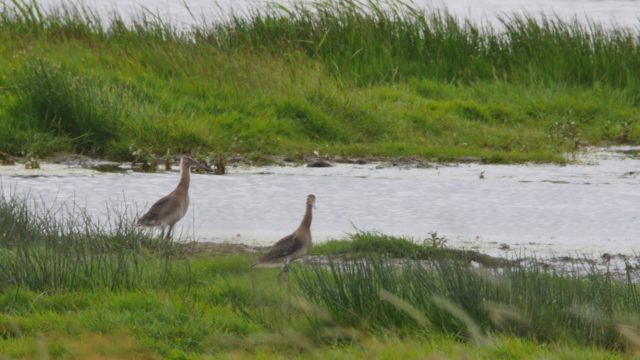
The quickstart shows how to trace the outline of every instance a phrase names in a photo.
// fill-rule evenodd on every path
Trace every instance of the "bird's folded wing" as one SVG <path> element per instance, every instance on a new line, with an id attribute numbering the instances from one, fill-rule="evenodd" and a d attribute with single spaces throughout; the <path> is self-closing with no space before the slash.
<path id="1" fill-rule="evenodd" d="M 297 238 L 296 233 L 292 233 L 278 241 L 265 255 L 261 257 L 259 261 L 267 261 L 282 258 L 291 255 L 301 248 L 302 242 Z"/>
<path id="2" fill-rule="evenodd" d="M 154 221 L 155 222 L 164 217 L 171 206 L 171 197 L 168 195 L 159 200 L 151 206 L 151 208 L 138 220 L 138 224 L 143 225 L 154 225 Z"/>

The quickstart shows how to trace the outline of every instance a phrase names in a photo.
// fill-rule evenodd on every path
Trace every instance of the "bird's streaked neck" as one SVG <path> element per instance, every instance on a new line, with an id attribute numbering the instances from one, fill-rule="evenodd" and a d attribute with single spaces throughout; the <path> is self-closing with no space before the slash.
<path id="1" fill-rule="evenodd" d="M 304 228 L 309 229 L 312 221 L 312 211 L 313 205 L 307 204 L 305 214 L 303 218 L 301 223 L 300 228 Z"/>
<path id="2" fill-rule="evenodd" d="M 190 181 L 190 167 L 187 163 L 182 163 L 181 165 L 180 180 L 177 187 L 176 186 L 176 190 L 181 190 L 187 192 L 189 187 Z"/>

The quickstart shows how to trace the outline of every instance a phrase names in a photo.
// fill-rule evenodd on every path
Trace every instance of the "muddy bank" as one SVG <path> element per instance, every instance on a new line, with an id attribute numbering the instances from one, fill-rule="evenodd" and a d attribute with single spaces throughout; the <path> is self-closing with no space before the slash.
<path id="1" fill-rule="evenodd" d="M 225 164 L 233 168 L 241 167 L 288 166 L 294 167 L 303 166 L 314 168 L 330 167 L 340 164 L 362 165 L 375 164 L 377 169 L 393 168 L 416 169 L 425 169 L 436 168 L 440 166 L 454 166 L 460 164 L 483 163 L 483 159 L 479 157 L 463 157 L 448 161 L 433 159 L 426 159 L 414 157 L 378 157 L 374 156 L 362 157 L 330 156 L 319 156 L 313 155 L 296 158 L 288 156 L 267 155 L 256 158 L 251 158 L 238 154 L 224 156 L 223 160 Z M 122 172 L 127 171 L 160 172 L 167 170 L 167 163 L 171 168 L 180 162 L 180 155 L 173 155 L 168 158 L 164 156 L 153 155 L 145 161 L 154 164 L 142 167 L 143 160 L 136 160 L 121 162 L 86 156 L 81 154 L 67 153 L 61 153 L 38 159 L 27 157 L 14 156 L 0 151 L 0 165 L 23 165 L 35 160 L 41 164 L 56 164 L 95 170 L 102 172 Z M 211 165 L 217 159 L 202 157 L 200 160 Z"/>
<path id="2" fill-rule="evenodd" d="M 631 256 L 620 254 L 611 255 L 607 254 L 599 258 L 575 257 L 566 256 L 547 258 L 539 258 L 528 256 L 520 258 L 512 257 L 495 257 L 475 251 L 460 249 L 443 248 L 434 252 L 432 256 L 419 258 L 385 258 L 397 268 L 409 265 L 417 265 L 429 270 L 433 270 L 439 261 L 457 261 L 479 270 L 495 270 L 502 271 L 511 267 L 523 267 L 540 271 L 557 273 L 569 276 L 588 276 L 596 274 L 609 277 L 618 281 L 631 281 L 635 283 L 640 282 L 640 256 Z M 258 246 L 242 244 L 201 242 L 175 243 L 175 256 L 182 257 L 205 256 L 223 256 L 233 254 L 248 254 L 258 256 L 262 253 L 268 251 L 269 246 Z M 379 257 L 385 254 L 347 253 L 345 254 L 319 255 L 308 255 L 298 260 L 297 263 L 327 265 L 334 263 L 363 260 L 369 256 Z"/>

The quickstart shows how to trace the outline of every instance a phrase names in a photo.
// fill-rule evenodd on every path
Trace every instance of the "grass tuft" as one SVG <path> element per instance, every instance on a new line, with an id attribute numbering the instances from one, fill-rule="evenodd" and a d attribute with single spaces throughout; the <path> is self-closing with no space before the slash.
<path id="1" fill-rule="evenodd" d="M 511 266 L 478 270 L 470 267 L 468 263 L 452 260 L 436 260 L 428 263 L 418 262 L 395 263 L 380 257 L 367 257 L 353 261 L 329 261 L 328 265 L 315 264 L 296 269 L 295 274 L 302 296 L 308 301 L 326 309 L 334 320 L 342 326 L 370 329 L 374 331 L 391 328 L 414 334 L 433 336 L 440 334 L 473 340 L 477 343 L 484 343 L 494 334 L 522 337 L 548 343 L 578 344 L 584 346 L 596 346 L 614 350 L 633 349 L 635 339 L 626 324 L 626 319 L 634 319 L 639 305 L 638 285 L 630 281 L 625 283 L 612 279 L 610 274 L 593 269 L 586 275 L 567 274 L 545 271 L 537 267 Z M 627 272 L 638 271 L 627 268 Z M 381 298 L 380 293 L 387 294 Z"/>
<path id="2" fill-rule="evenodd" d="M 52 205 L 48 207 L 43 203 L 35 201 L 31 202 L 16 196 L 1 196 L 0 201 L 0 288 L 13 287 L 23 287 L 36 291 L 51 291 L 94 288 L 107 288 L 111 290 L 131 289 L 145 282 L 167 282 L 171 279 L 172 268 L 165 257 L 172 253 L 169 248 L 171 244 L 155 245 L 157 257 L 148 255 L 143 247 L 152 243 L 151 239 L 139 229 L 135 228 L 129 216 L 124 213 L 111 212 L 110 219 L 105 223 L 97 223 L 81 210 L 63 205 Z"/>
<path id="3" fill-rule="evenodd" d="M 446 247 L 446 238 L 440 236 L 436 233 L 432 233 L 430 237 L 418 242 L 411 238 L 400 237 L 388 235 L 377 232 L 361 231 L 347 235 L 345 239 L 335 240 L 330 240 L 314 246 L 311 251 L 311 255 L 334 257 L 338 255 L 345 255 L 351 258 L 374 256 L 380 256 L 398 259 L 425 260 L 447 260 L 474 261 L 487 266 L 496 266 L 510 264 L 507 260 L 491 257 L 475 251 L 453 249 Z"/>
<path id="4" fill-rule="evenodd" d="M 16 81 L 16 103 L 12 110 L 15 118 L 22 118 L 19 127 L 71 138 L 75 148 L 80 151 L 102 153 L 115 137 L 124 120 L 123 95 L 120 90 L 101 86 L 97 80 L 73 74 L 69 69 L 40 62 L 26 64 Z"/>

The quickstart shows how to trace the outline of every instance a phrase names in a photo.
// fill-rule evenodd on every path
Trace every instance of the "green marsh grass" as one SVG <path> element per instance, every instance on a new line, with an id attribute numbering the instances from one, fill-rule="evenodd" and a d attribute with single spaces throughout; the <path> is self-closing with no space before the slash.
<path id="1" fill-rule="evenodd" d="M 16 82 L 16 103 L 13 109 L 14 117 L 22 119 L 16 127 L 70 138 L 74 147 L 80 151 L 93 151 L 100 153 L 115 137 L 124 120 L 124 116 L 122 102 L 125 100 L 121 89 L 110 89 L 99 84 L 99 80 L 79 76 L 65 68 L 53 66 L 44 62 L 26 64 Z"/>
<path id="2" fill-rule="evenodd" d="M 334 358 L 372 357 L 393 358 L 401 353 L 408 357 L 432 355 L 460 358 L 472 351 L 480 358 L 512 357 L 601 358 L 633 358 L 632 343 L 639 332 L 637 284 L 617 282 L 598 272 L 579 278 L 546 272 L 536 268 L 503 268 L 502 273 L 479 273 L 470 269 L 467 263 L 435 258 L 429 270 L 410 262 L 398 269 L 384 258 L 371 255 L 373 247 L 361 245 L 369 240 L 387 254 L 397 247 L 396 255 L 408 257 L 412 250 L 404 240 L 374 233 L 361 233 L 351 252 L 365 251 L 362 258 L 349 262 L 333 262 L 328 265 L 296 264 L 287 282 L 278 282 L 278 269 L 252 269 L 255 254 L 225 252 L 215 255 L 189 251 L 189 243 L 163 250 L 156 241 L 138 230 L 126 216 L 112 217 L 110 222 L 97 223 L 72 205 L 43 207 L 15 195 L 0 198 L 0 353 L 13 358 L 209 358 L 329 357 Z M 336 243 L 323 250 L 326 255 L 338 253 Z M 442 242 L 417 245 L 442 249 Z"/>
<path id="3" fill-rule="evenodd" d="M 302 295 L 306 300 L 327 310 L 333 319 L 343 326 L 377 330 L 394 329 L 416 336 L 433 336 L 444 335 L 484 343 L 495 335 L 520 337 L 546 343 L 560 343 L 620 350 L 634 348 L 633 339 L 620 332 L 620 326 L 629 326 L 635 330 L 639 329 L 640 289 L 637 283 L 614 280 L 610 273 L 592 268 L 580 276 L 544 270 L 538 266 L 511 266 L 496 268 L 473 269 L 468 261 L 450 260 L 434 260 L 428 263 L 410 262 L 397 264 L 381 256 L 371 256 L 353 261 L 331 261 L 326 265 L 311 265 L 295 271 Z M 628 274 L 638 270 L 628 268 Z"/>
<path id="4" fill-rule="evenodd" d="M 300 3 L 286 9 L 279 6 L 267 11 L 256 11 L 247 16 L 238 16 L 213 28 L 206 38 L 213 39 L 230 48 L 246 46 L 279 51 L 283 48 L 302 48 L 310 57 L 319 59 L 341 78 L 355 79 L 360 83 L 383 82 L 414 78 L 422 78 L 464 82 L 497 79 L 528 83 L 590 85 L 601 83 L 624 87 L 638 87 L 638 77 L 631 71 L 638 66 L 638 33 L 633 29 L 618 28 L 610 30 L 594 22 L 564 21 L 558 18 L 547 17 L 537 20 L 531 15 L 506 15 L 501 20 L 503 30 L 458 19 L 444 10 L 424 11 L 398 1 L 374 1 L 328 0 L 307 5 Z"/>
<path id="5" fill-rule="evenodd" d="M 500 28 L 490 28 L 454 18 L 442 9 L 426 12 L 395 2 L 324 1 L 261 10 L 183 29 L 146 14 L 127 22 L 118 14 L 101 20 L 88 9 L 68 6 L 45 13 L 31 3 L 16 0 L 0 6 L 0 152 L 48 155 L 60 151 L 74 151 L 131 161 L 131 143 L 160 155 L 168 152 L 241 154 L 254 160 L 281 154 L 300 160 L 316 151 L 330 156 L 365 157 L 418 157 L 449 162 L 472 155 L 486 162 L 565 162 L 563 154 L 587 145 L 637 144 L 640 137 L 638 76 L 640 39 L 637 29 L 607 28 L 595 24 L 519 15 L 505 15 Z"/>
<path id="6" fill-rule="evenodd" d="M 455 260 L 474 261 L 487 266 L 508 265 L 510 261 L 493 257 L 474 251 L 452 249 L 446 246 L 447 239 L 433 232 L 430 237 L 420 241 L 410 238 L 393 236 L 371 231 L 357 231 L 356 233 L 348 234 L 342 239 L 326 241 L 313 247 L 310 254 L 317 256 L 339 257 L 341 256 L 354 259 L 371 256 L 381 256 L 392 259 L 431 260 L 438 261 Z"/>
<path id="7" fill-rule="evenodd" d="M 166 282 L 172 270 L 167 261 L 171 244 L 161 244 L 155 247 L 157 256 L 150 255 L 147 250 L 154 240 L 135 226 L 126 212 L 111 211 L 106 223 L 98 223 L 79 208 L 62 204 L 47 205 L 39 201 L 29 201 L 16 195 L 0 197 L 0 288 L 22 287 L 36 291 L 64 291 L 78 289 L 107 288 L 113 290 L 132 289 L 145 282 Z"/>
<path id="8" fill-rule="evenodd" d="M 425 240 L 422 244 L 413 241 L 409 239 L 391 236 L 375 232 L 368 232 L 362 231 L 347 235 L 347 239 L 334 240 L 330 240 L 314 246 L 311 251 L 311 255 L 337 255 L 341 254 L 368 255 L 384 255 L 393 258 L 426 259 L 441 247 L 433 243 L 429 243 Z"/>

